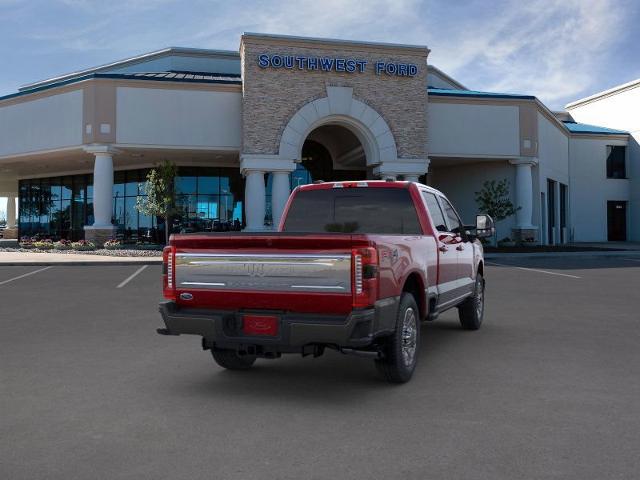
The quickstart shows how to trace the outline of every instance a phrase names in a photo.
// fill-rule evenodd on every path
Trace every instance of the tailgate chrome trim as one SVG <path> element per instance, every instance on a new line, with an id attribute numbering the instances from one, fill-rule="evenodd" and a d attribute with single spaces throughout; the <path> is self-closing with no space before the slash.
<path id="1" fill-rule="evenodd" d="M 332 291 L 338 293 L 349 293 L 351 289 L 351 254 L 345 254 L 253 253 L 186 253 L 176 252 L 175 257 L 175 272 L 177 288 L 197 287 L 206 289 L 225 290 L 289 291 L 304 292 Z"/>

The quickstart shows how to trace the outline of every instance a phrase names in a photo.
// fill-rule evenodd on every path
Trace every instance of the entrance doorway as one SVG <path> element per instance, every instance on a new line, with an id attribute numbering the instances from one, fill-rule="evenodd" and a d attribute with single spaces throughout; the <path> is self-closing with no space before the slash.
<path id="1" fill-rule="evenodd" d="M 361 142 L 352 131 L 342 125 L 326 124 L 313 130 L 308 136 L 303 145 L 301 158 L 303 167 L 309 172 L 312 181 L 329 181 L 362 180 L 367 179 L 366 156 Z"/>
<path id="2" fill-rule="evenodd" d="M 291 191 L 298 186 L 312 183 L 318 181 L 331 181 L 364 180 L 371 177 L 370 172 L 367 168 L 365 151 L 358 137 L 350 130 L 342 125 L 332 124 L 326 124 L 315 129 L 309 134 L 303 144 L 300 161 L 290 176 L 290 185 Z M 272 227 L 273 222 L 272 195 L 272 189 L 273 175 L 269 173 L 266 177 L 265 214 L 265 226 Z"/>
<path id="3" fill-rule="evenodd" d="M 608 241 L 626 241 L 627 221 L 627 202 L 623 201 L 608 201 L 607 206 Z"/>
<path id="4" fill-rule="evenodd" d="M 556 235 L 555 237 L 556 227 L 556 182 L 552 180 L 548 179 L 547 182 L 547 243 L 550 245 L 554 245 L 556 242 Z"/>

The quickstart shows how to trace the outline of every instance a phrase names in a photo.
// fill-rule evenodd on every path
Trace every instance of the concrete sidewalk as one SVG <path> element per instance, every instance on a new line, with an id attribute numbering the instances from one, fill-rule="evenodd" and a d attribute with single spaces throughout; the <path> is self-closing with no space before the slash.
<path id="1" fill-rule="evenodd" d="M 625 250 L 623 251 L 586 251 L 564 252 L 535 252 L 513 253 L 493 253 L 489 252 L 484 255 L 487 260 L 496 259 L 512 258 L 519 259 L 536 258 L 534 259 L 549 258 L 576 257 L 586 257 L 593 258 L 597 257 L 601 258 L 606 257 L 640 258 L 640 250 Z"/>
<path id="2" fill-rule="evenodd" d="M 143 265 L 162 264 L 162 255 L 150 257 L 124 257 L 88 254 L 71 254 L 49 253 L 21 252 L 0 252 L 0 266 L 8 266 L 27 265 L 31 266 L 52 265 L 119 265 L 134 264 Z"/>

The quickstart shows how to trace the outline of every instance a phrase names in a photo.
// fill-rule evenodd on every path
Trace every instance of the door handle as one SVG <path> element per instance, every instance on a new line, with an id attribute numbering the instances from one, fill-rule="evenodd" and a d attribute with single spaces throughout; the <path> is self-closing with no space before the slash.
<path id="1" fill-rule="evenodd" d="M 438 248 L 440 252 L 444 252 L 448 251 L 448 247 L 446 245 L 442 245 Z"/>
<path id="2" fill-rule="evenodd" d="M 456 248 L 457 251 L 462 251 L 464 250 L 464 246 L 461 244 L 460 246 L 459 244 Z"/>

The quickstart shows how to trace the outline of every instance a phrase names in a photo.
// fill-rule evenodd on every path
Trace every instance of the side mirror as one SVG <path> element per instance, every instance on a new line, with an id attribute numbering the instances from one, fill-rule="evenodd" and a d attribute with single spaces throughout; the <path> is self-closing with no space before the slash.
<path id="1" fill-rule="evenodd" d="M 476 237 L 481 238 L 485 238 L 493 236 L 495 233 L 495 227 L 493 219 L 488 215 L 484 214 L 476 215 L 476 227 L 475 225 L 476 233 Z"/>

